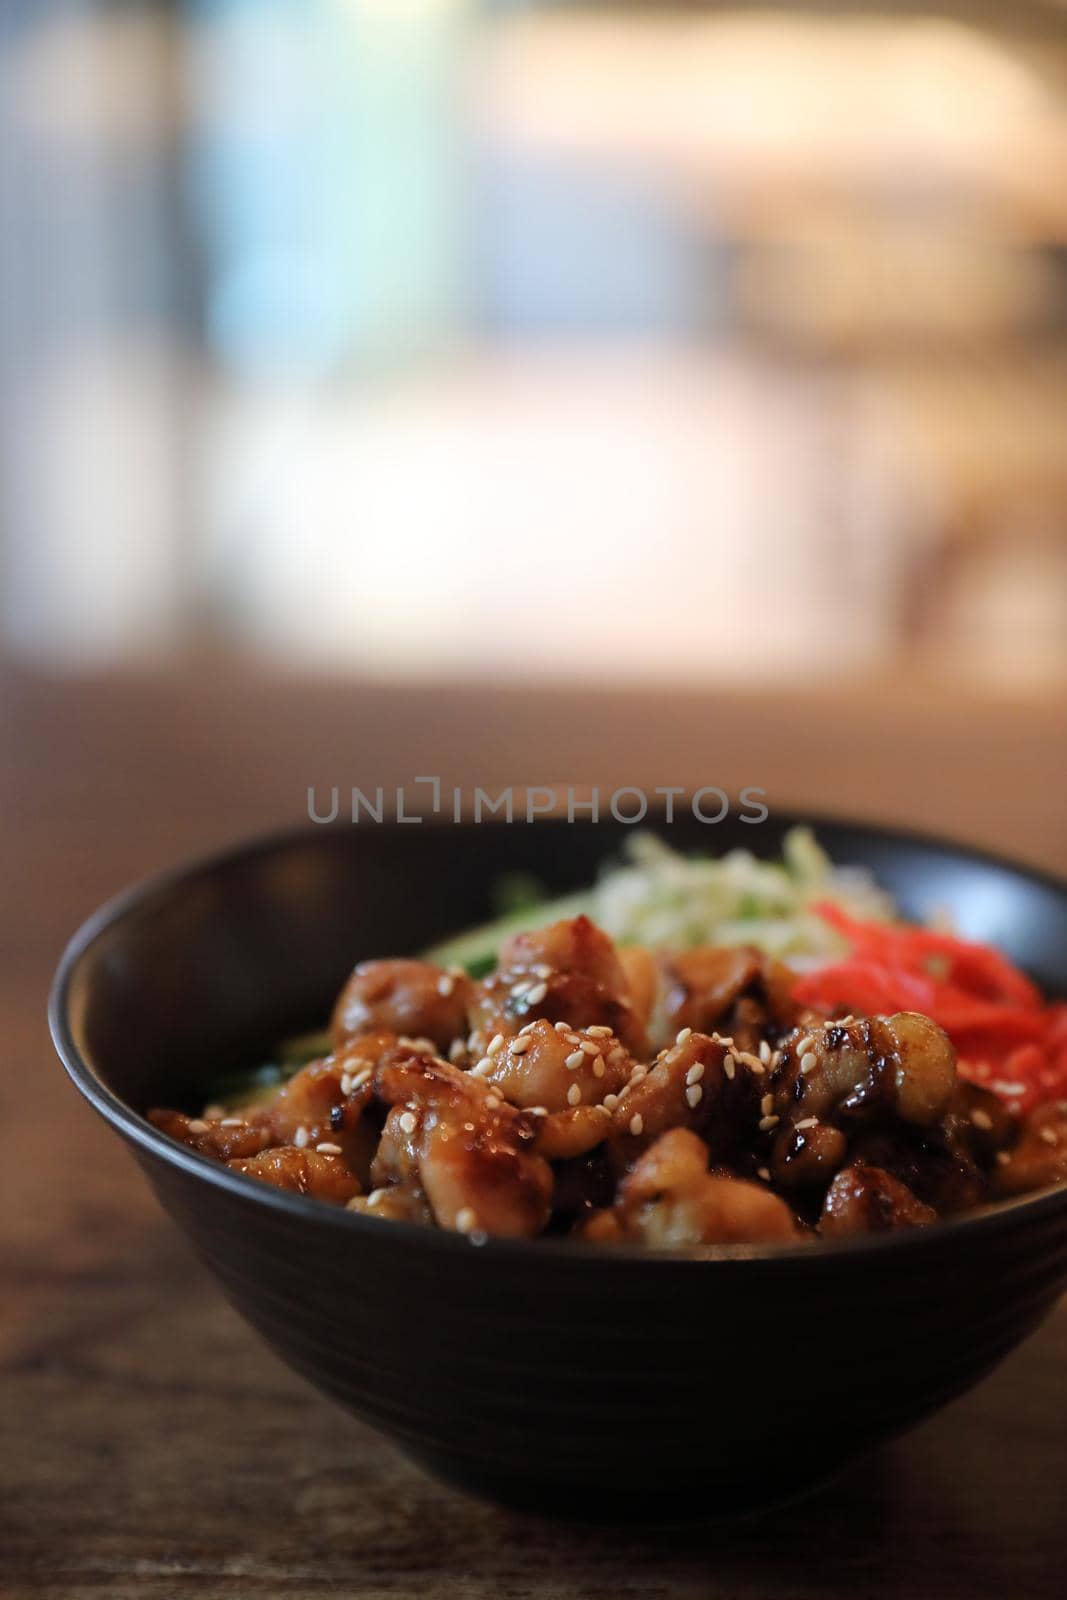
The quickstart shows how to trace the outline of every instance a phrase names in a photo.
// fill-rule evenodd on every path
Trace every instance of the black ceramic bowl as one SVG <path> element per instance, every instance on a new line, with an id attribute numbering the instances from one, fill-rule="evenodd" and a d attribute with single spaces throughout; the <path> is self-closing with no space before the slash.
<path id="1" fill-rule="evenodd" d="M 149 1105 L 202 1103 L 219 1072 L 263 1058 L 276 1038 L 320 1024 L 355 959 L 412 952 L 487 915 L 490 886 L 503 870 L 529 867 L 556 891 L 589 881 L 598 862 L 618 849 L 624 827 L 542 823 L 532 826 L 359 826 L 311 830 L 255 845 L 133 891 L 100 911 L 72 940 L 51 996 L 54 1039 L 74 1083 L 130 1146 L 167 1210 L 188 1234 L 234 1304 L 292 1366 L 441 1476 L 505 1503 L 572 1516 L 667 1519 L 718 1515 L 798 1492 L 965 1391 L 1040 1323 L 1067 1280 L 1067 1187 L 914 1232 L 805 1247 L 725 1247 L 657 1255 L 549 1241 L 471 1243 L 458 1235 L 377 1221 L 257 1184 L 166 1139 L 142 1118 Z M 1067 989 L 1067 886 L 973 852 L 902 834 L 825 822 L 817 833 L 839 862 L 865 862 L 912 916 L 947 903 L 967 933 L 994 941 L 1054 993 Z M 773 855 L 791 818 L 762 824 L 674 825 L 669 836 L 681 848 L 746 846 Z"/>

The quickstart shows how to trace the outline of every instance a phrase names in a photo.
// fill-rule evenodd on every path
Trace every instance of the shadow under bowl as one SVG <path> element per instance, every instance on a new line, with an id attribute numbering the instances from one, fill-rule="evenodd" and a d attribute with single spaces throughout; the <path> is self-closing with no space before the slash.
<path id="1" fill-rule="evenodd" d="M 455 1234 L 366 1218 L 249 1180 L 165 1138 L 143 1119 L 150 1105 L 201 1105 L 223 1073 L 268 1057 L 276 1039 L 321 1024 L 355 960 L 413 952 L 488 915 L 493 883 L 506 871 L 531 870 L 555 893 L 586 883 L 629 831 L 624 825 L 536 824 L 317 827 L 258 843 L 135 889 L 99 911 L 70 942 L 50 1002 L 54 1040 L 74 1083 L 131 1148 L 165 1208 L 189 1237 L 235 1306 L 293 1368 L 441 1477 L 508 1506 L 566 1517 L 661 1522 L 732 1514 L 800 1493 L 968 1389 L 1040 1323 L 1067 1282 L 1067 1186 L 913 1232 L 803 1246 L 712 1247 L 681 1253 L 617 1252 L 560 1240 L 471 1242 Z M 967 934 L 995 942 L 1054 993 L 1067 978 L 1067 885 L 973 851 L 879 828 L 817 820 L 817 835 L 837 861 L 868 865 L 912 917 L 948 904 Z M 677 823 L 664 831 L 679 848 L 777 850 L 791 816 L 760 825 Z"/>

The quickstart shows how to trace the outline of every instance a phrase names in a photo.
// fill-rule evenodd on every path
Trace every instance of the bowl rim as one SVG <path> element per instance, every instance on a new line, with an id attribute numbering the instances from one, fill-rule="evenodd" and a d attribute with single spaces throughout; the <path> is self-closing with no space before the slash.
<path id="1" fill-rule="evenodd" d="M 989 1234 L 1030 1218 L 1036 1223 L 1067 1210 L 1067 1183 L 993 1202 L 928 1226 L 833 1239 L 806 1236 L 789 1243 L 717 1244 L 658 1250 L 631 1244 L 604 1245 L 555 1235 L 535 1238 L 470 1237 L 448 1230 L 374 1217 L 269 1185 L 188 1148 L 154 1127 L 112 1090 L 76 1046 L 69 1014 L 70 990 L 78 969 L 96 942 L 126 917 L 188 881 L 209 877 L 219 869 L 303 845 L 343 831 L 347 825 L 302 823 L 272 830 L 196 857 L 139 880 L 110 897 L 85 919 L 65 945 L 50 988 L 47 1017 L 53 1045 L 70 1079 L 95 1111 L 132 1146 L 249 1203 L 257 1203 L 293 1220 L 357 1231 L 382 1243 L 384 1225 L 393 1231 L 386 1237 L 431 1250 L 456 1250 L 488 1260 L 599 1262 L 606 1266 L 626 1261 L 666 1267 L 710 1262 L 796 1262 L 925 1250 L 962 1232 Z M 932 832 L 830 813 L 774 808 L 772 816 L 782 829 L 798 825 L 865 832 L 885 843 L 926 847 L 977 864 L 1004 870 L 1067 898 L 1067 878 L 980 846 L 972 846 Z M 457 825 L 426 816 L 426 825 L 455 833 Z M 548 817 L 523 826 L 543 829 L 561 820 Z M 650 812 L 642 824 L 654 828 L 665 819 Z"/>

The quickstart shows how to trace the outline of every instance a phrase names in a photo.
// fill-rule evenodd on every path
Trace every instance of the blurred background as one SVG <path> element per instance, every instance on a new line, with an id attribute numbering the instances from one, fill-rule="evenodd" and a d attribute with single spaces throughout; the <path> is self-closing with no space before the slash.
<path id="1" fill-rule="evenodd" d="M 0 613 L 5 656 L 22 672 L 87 674 L 213 660 L 377 682 L 655 683 L 703 688 L 836 682 L 959 686 L 984 698 L 1057 696 L 1067 680 L 1067 7 L 1021 0 L 1008 7 L 555 4 L 500 0 L 4 0 L 0 18 Z"/>

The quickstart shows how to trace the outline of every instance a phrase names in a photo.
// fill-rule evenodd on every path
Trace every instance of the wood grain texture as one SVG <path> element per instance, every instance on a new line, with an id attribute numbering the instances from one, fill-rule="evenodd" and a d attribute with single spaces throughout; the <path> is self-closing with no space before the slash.
<path id="1" fill-rule="evenodd" d="M 851 1595 L 932 1600 L 1058 1597 L 1067 1553 L 1063 1400 L 1067 1385 L 1067 1316 L 1063 1311 L 975 1393 L 813 1498 L 753 1522 L 669 1537 L 551 1527 L 486 1508 L 426 1480 L 366 1429 L 317 1397 L 261 1348 L 156 1210 L 130 1160 L 67 1085 L 45 1037 L 46 984 L 64 938 L 98 901 L 132 878 L 255 830 L 301 819 L 308 784 L 395 783 L 429 771 L 457 783 L 763 784 L 772 800 L 936 827 L 1067 872 L 1064 713 L 1058 702 L 991 707 L 948 696 L 842 688 L 804 697 L 729 697 L 458 690 L 419 691 L 271 682 L 248 673 L 191 673 L 170 679 L 71 684 L 0 678 L 0 813 L 3 819 L 0 1105 L 5 1133 L 0 1198 L 0 1594 L 53 1597 L 408 1597 L 639 1597 L 643 1600 Z M 641 1483 L 619 1484 L 621 1518 L 640 1505 Z"/>

